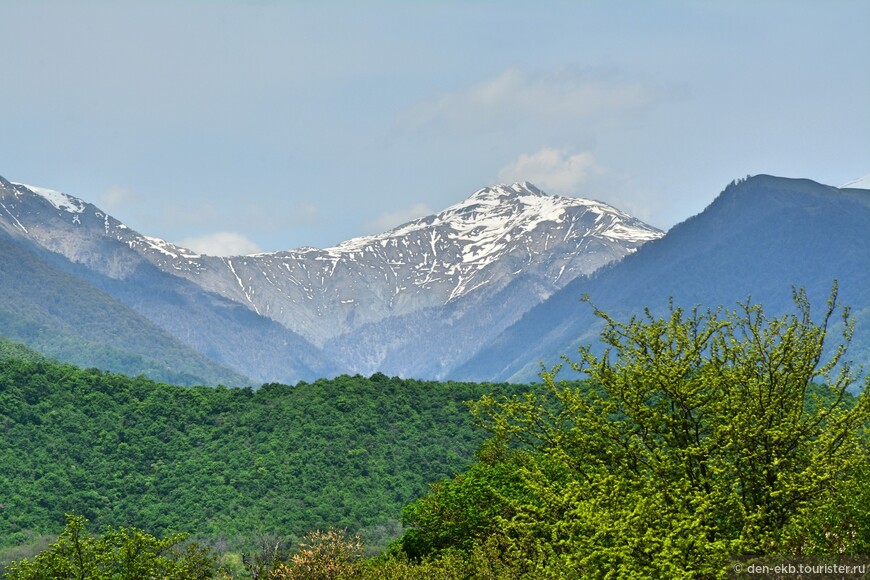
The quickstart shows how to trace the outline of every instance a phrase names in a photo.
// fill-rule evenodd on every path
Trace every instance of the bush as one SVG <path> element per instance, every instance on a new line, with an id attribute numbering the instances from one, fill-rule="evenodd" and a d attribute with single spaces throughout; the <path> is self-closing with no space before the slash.
<path id="1" fill-rule="evenodd" d="M 83 516 L 67 515 L 67 526 L 56 542 L 30 560 L 24 560 L 10 565 L 6 572 L 6 578 L 10 580 L 34 580 L 76 578 L 86 578 L 90 580 L 128 580 L 154 578 L 171 578 L 175 580 L 196 580 L 212 578 L 216 575 L 216 560 L 209 550 L 192 542 L 186 543 L 184 534 L 176 534 L 163 539 L 159 539 L 141 530 L 124 528 L 117 530 L 110 530 L 100 537 L 93 537 L 85 531 L 87 521 Z"/>

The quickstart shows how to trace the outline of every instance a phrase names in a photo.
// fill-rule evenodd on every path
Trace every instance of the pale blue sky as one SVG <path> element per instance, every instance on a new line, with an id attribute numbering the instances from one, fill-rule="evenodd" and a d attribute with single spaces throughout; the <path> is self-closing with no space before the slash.
<path id="1" fill-rule="evenodd" d="M 397 2 L 182 1 L 64 2 L 0 0 L 0 174 L 11 180 L 54 188 L 92 201 L 140 232 L 187 244 L 211 235 L 213 252 L 289 249 L 306 245 L 324 247 L 354 236 L 372 233 L 459 201 L 480 187 L 506 181 L 530 180 L 548 192 L 601 199 L 664 229 L 702 210 L 731 179 L 757 173 L 810 178 L 835 186 L 870 173 L 870 1 L 823 1 Z"/>

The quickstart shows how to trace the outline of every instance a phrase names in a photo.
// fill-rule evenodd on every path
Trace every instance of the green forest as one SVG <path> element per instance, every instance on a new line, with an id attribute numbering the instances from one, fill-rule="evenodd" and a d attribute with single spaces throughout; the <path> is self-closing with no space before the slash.
<path id="1" fill-rule="evenodd" d="M 588 346 L 543 373 L 540 385 L 441 383 L 392 378 L 379 374 L 259 388 L 182 387 L 55 363 L 10 342 L 0 343 L 0 551 L 7 578 L 716 578 L 754 561 L 835 561 L 870 554 L 870 460 L 868 380 L 847 355 L 853 327 L 848 309 L 837 305 L 836 286 L 827 304 L 812 310 L 804 292 L 795 291 L 793 314 L 772 317 L 748 301 L 733 310 L 671 309 L 663 318 L 647 313 L 621 322 L 596 309 L 603 326 L 600 347 Z"/>
<path id="2" fill-rule="evenodd" d="M 364 533 L 368 542 L 377 547 L 398 533 L 402 506 L 426 491 L 428 483 L 451 476 L 468 465 L 484 434 L 473 429 L 466 403 L 487 393 L 515 394 L 527 388 L 516 385 L 438 383 L 391 378 L 377 374 L 369 378 L 347 376 L 296 385 L 264 384 L 261 388 L 181 387 L 51 362 L 7 341 L 0 348 L 0 501 L 0 549 L 25 543 L 45 534 L 57 534 L 64 526 L 66 512 L 85 516 L 95 526 L 134 526 L 158 534 L 194 530 L 198 536 L 243 545 L 259 533 L 280 533 L 292 538 L 318 528 L 341 527 Z"/>

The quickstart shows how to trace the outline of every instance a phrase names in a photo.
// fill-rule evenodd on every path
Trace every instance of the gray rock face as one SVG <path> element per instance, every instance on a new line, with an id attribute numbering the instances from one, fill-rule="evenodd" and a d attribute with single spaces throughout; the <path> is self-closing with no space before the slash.
<path id="1" fill-rule="evenodd" d="M 0 219 L 0 227 L 14 236 L 30 239 L 47 250 L 61 254 L 73 261 L 112 278 L 121 279 L 131 275 L 142 259 L 122 245 L 106 243 L 108 237 L 120 240 L 134 239 L 137 234 L 95 206 L 79 199 L 50 189 L 11 183 L 5 180 L 0 183 Z"/>
<path id="2" fill-rule="evenodd" d="M 528 183 L 483 189 L 439 214 L 421 218 L 381 234 L 353 239 L 327 249 L 305 248 L 283 252 L 227 258 L 200 256 L 178 247 L 148 238 L 135 244 L 136 249 L 162 269 L 187 278 L 208 289 L 244 304 L 297 332 L 318 345 L 343 334 L 390 317 L 407 315 L 422 309 L 440 307 L 476 293 L 493 294 L 521 275 L 537 278 L 545 295 L 571 281 L 631 252 L 645 242 L 660 237 L 663 233 L 613 208 L 599 202 L 546 195 Z"/>
<path id="3" fill-rule="evenodd" d="M 663 233 L 601 202 L 547 195 L 527 182 L 482 189 L 438 214 L 421 218 L 381 234 L 357 238 L 327 249 L 303 248 L 288 251 L 226 258 L 202 255 L 159 239 L 138 234 L 94 206 L 59 192 L 16 184 L 0 191 L 0 211 L 7 214 L 2 226 L 30 237 L 41 245 L 105 275 L 122 280 L 131 275 L 139 259 L 244 306 L 298 334 L 347 367 L 346 372 L 390 372 L 394 374 L 439 377 L 466 358 L 528 310 L 574 279 L 635 251 L 643 243 L 661 237 Z"/>

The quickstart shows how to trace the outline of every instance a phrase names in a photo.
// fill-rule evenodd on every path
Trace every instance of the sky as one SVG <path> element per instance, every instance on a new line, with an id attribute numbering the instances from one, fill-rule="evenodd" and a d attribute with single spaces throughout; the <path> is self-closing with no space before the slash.
<path id="1" fill-rule="evenodd" d="M 138 231 L 211 254 L 224 255 L 331 246 L 353 237 L 376 233 L 445 208 L 492 184 L 529 181 L 549 193 L 601 200 L 664 230 L 703 210 L 731 180 L 760 173 L 809 178 L 835 187 L 870 173 L 870 2 L 863 0 L 581 1 L 272 1 L 264 0 L 90 1 L 0 0 L 0 174 L 9 180 L 57 189 L 92 202 Z"/>

